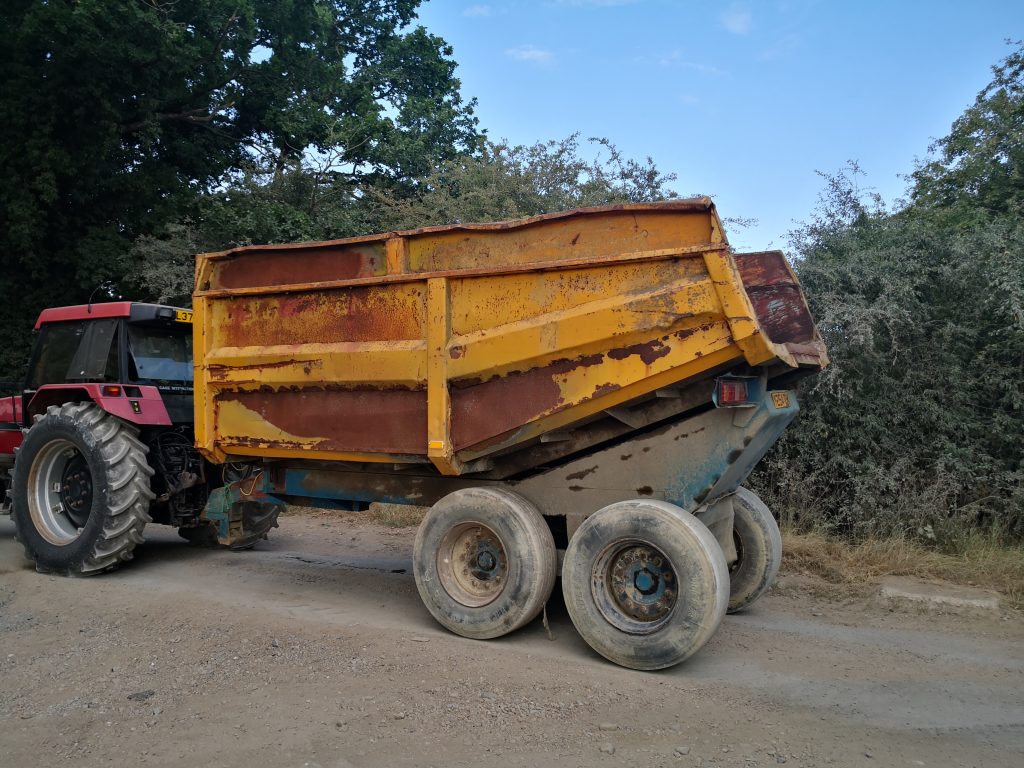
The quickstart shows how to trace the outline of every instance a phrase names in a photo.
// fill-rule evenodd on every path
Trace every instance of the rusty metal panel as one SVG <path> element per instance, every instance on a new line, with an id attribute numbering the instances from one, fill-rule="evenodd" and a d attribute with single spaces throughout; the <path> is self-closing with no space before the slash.
<path id="1" fill-rule="evenodd" d="M 303 453 L 360 452 L 416 455 L 425 453 L 427 393 L 420 391 L 392 390 L 328 390 L 306 389 L 298 391 L 287 389 L 269 392 L 265 390 L 243 391 L 222 391 L 214 398 L 219 420 L 233 426 L 232 433 L 223 435 L 224 445 L 231 453 L 240 448 L 273 449 Z"/>
<path id="2" fill-rule="evenodd" d="M 810 320 L 798 284 L 773 261 L 734 261 L 712 202 L 704 199 L 572 211 L 513 222 L 432 228 L 324 243 L 251 247 L 198 257 L 195 296 L 197 443 L 214 462 L 232 455 L 405 463 L 431 462 L 441 474 L 458 475 L 472 462 L 730 365 L 774 363 L 795 367 L 812 361 L 818 339 L 787 330 Z M 781 297 L 794 316 L 775 309 Z"/>

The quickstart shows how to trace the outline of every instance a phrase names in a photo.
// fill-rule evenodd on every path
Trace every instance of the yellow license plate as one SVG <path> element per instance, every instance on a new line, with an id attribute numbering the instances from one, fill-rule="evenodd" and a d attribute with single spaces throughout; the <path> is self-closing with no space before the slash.
<path id="1" fill-rule="evenodd" d="M 790 405 L 790 396 L 788 392 L 784 391 L 773 391 L 771 394 L 772 401 L 774 406 L 779 409 L 788 408 Z"/>
<path id="2" fill-rule="evenodd" d="M 175 320 L 178 322 L 192 323 L 193 319 L 193 312 L 186 310 L 175 310 Z"/>

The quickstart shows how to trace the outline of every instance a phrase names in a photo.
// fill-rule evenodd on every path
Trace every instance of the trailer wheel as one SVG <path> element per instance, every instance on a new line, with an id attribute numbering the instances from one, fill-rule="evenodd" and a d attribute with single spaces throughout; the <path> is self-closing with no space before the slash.
<path id="1" fill-rule="evenodd" d="M 37 416 L 18 453 L 13 476 L 13 517 L 17 537 L 38 570 L 66 575 L 89 575 L 108 570 L 131 558 L 134 547 L 143 541 L 142 530 L 150 519 L 148 509 L 151 498 L 150 477 L 153 473 L 146 460 L 147 447 L 138 439 L 138 428 L 102 410 L 93 403 L 71 403 L 49 407 L 44 415 Z"/>
<path id="2" fill-rule="evenodd" d="M 454 633 L 474 639 L 491 639 L 511 632 L 535 618 L 551 595 L 556 574 L 557 556 L 552 535 L 540 512 L 526 499 L 508 490 L 496 488 L 470 488 L 456 491 L 443 498 L 432 507 L 419 527 L 414 547 L 414 572 L 416 584 L 423 603 L 438 622 Z"/>
<path id="3" fill-rule="evenodd" d="M 782 557 L 782 542 L 779 528 L 769 509 L 756 494 L 742 486 L 733 495 L 734 521 L 733 533 L 738 559 L 730 568 L 730 595 L 728 613 L 734 613 L 749 607 L 767 591 L 778 572 Z"/>
<path id="4" fill-rule="evenodd" d="M 573 536 L 564 557 L 562 583 L 565 602 L 572 621 L 585 641 L 599 654 L 621 666 L 641 670 L 656 670 L 682 662 L 704 645 L 718 627 L 728 604 L 728 573 L 723 554 L 711 532 L 691 514 L 669 503 L 655 500 L 635 500 L 610 504 L 587 518 Z"/>

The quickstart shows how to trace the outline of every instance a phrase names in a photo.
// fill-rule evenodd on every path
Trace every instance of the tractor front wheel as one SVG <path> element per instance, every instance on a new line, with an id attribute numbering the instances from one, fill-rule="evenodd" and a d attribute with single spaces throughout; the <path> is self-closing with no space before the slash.
<path id="1" fill-rule="evenodd" d="M 13 517 L 17 537 L 38 570 L 66 575 L 89 575 L 108 570 L 131 558 L 134 547 L 143 541 L 142 530 L 149 519 L 148 508 L 153 497 L 149 480 L 153 472 L 146 459 L 147 447 L 138 439 L 138 428 L 106 412 L 93 403 L 68 403 L 48 408 L 46 413 L 35 417 L 35 422 L 26 435 L 13 470 Z"/>

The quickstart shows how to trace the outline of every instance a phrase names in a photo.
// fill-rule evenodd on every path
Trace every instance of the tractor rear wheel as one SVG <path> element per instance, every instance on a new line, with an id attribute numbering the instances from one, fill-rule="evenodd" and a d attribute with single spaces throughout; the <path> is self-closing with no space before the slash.
<path id="1" fill-rule="evenodd" d="M 93 403 L 70 403 L 49 407 L 46 413 L 35 417 L 35 422 L 26 435 L 13 470 L 13 517 L 17 537 L 39 571 L 70 575 L 91 575 L 116 567 L 119 563 L 131 559 L 134 547 L 143 541 L 142 530 L 149 519 L 148 508 L 153 495 L 149 484 L 153 471 L 146 460 L 147 448 L 138 438 L 138 428 L 106 412 Z"/>

